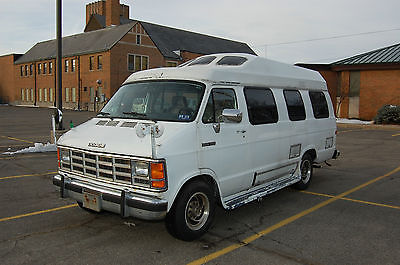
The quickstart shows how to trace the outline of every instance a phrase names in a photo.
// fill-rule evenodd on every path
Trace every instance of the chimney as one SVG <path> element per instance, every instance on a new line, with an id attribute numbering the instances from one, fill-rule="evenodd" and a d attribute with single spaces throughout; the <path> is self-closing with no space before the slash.
<path id="1" fill-rule="evenodd" d="M 93 2 L 86 5 L 86 25 L 87 25 L 90 19 L 93 14 L 104 15 L 106 15 L 106 1 L 102 0 L 102 1 Z"/>
<path id="2" fill-rule="evenodd" d="M 120 23 L 120 16 L 121 8 L 119 0 L 106 0 L 106 25 L 107 27 L 113 25 L 119 25 Z"/>

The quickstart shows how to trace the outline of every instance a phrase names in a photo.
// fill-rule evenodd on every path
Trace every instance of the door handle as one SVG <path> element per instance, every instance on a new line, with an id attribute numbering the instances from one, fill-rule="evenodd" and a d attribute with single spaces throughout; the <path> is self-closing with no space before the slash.
<path id="1" fill-rule="evenodd" d="M 237 130 L 236 133 L 246 133 L 246 130 Z"/>

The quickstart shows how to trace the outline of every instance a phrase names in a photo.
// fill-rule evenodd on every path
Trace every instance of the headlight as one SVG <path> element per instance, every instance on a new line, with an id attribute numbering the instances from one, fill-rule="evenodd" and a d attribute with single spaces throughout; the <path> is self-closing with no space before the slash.
<path id="1" fill-rule="evenodd" d="M 132 161 L 132 174 L 135 176 L 144 177 L 148 177 L 149 171 L 149 163 L 145 162 Z"/>
<path id="2" fill-rule="evenodd" d="M 70 155 L 70 151 L 66 149 L 61 149 L 60 147 L 59 152 L 59 164 L 60 168 L 70 169 L 71 161 Z"/>

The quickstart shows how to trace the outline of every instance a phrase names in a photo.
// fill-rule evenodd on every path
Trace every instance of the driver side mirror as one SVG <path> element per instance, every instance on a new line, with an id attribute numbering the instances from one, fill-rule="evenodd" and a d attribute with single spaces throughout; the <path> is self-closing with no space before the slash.
<path id="1" fill-rule="evenodd" d="M 242 120 L 242 112 L 238 109 L 224 109 L 222 113 L 222 117 L 226 120 L 231 121 L 229 122 L 240 123 Z"/>

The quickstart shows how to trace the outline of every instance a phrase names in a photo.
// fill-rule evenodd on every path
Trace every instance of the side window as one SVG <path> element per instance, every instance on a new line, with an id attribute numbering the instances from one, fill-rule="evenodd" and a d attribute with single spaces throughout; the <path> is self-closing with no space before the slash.
<path id="1" fill-rule="evenodd" d="M 289 118 L 292 121 L 296 121 L 305 120 L 306 117 L 304 105 L 300 92 L 296 90 L 284 90 L 284 95 L 288 112 Z"/>
<path id="2" fill-rule="evenodd" d="M 274 97 L 271 90 L 267 88 L 246 87 L 244 91 L 246 100 L 249 118 L 251 124 L 254 125 L 273 123 L 276 123 L 278 120 L 278 114 L 276 105 Z"/>
<path id="3" fill-rule="evenodd" d="M 311 92 L 310 90 L 309 94 L 313 110 L 314 116 L 316 119 L 327 118 L 329 117 L 329 112 L 327 103 L 326 98 L 323 92 Z"/>
<path id="4" fill-rule="evenodd" d="M 208 100 L 207 105 L 202 118 L 203 123 L 214 123 L 218 121 L 218 117 L 222 114 L 223 109 L 237 109 L 237 102 L 235 93 L 233 89 L 226 89 L 218 88 L 212 90 L 210 96 Z"/>

